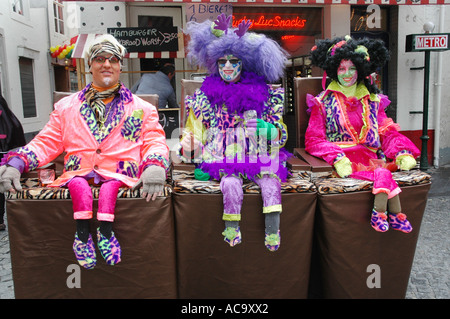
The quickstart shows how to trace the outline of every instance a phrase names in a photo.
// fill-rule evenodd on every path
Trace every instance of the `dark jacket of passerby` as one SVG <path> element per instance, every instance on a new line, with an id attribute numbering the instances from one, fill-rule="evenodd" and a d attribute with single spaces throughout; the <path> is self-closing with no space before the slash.
<path id="1" fill-rule="evenodd" d="M 171 65 L 166 65 L 159 71 L 155 73 L 149 73 L 143 74 L 139 81 L 132 87 L 131 92 L 137 94 L 158 94 L 159 98 L 159 103 L 158 108 L 166 108 L 166 104 L 170 108 L 175 108 L 179 107 L 176 98 L 175 92 L 171 84 L 171 81 L 174 76 L 175 72 L 175 68 Z"/>
<path id="2" fill-rule="evenodd" d="M 23 128 L 20 122 L 10 109 L 6 101 L 2 95 L 0 95 L 0 140 L 1 152 L 6 152 L 9 150 L 22 146 L 26 144 Z"/>
<path id="3" fill-rule="evenodd" d="M 7 103 L 3 96 L 0 94 L 0 160 L 7 151 L 22 146 L 26 144 L 24 133 L 21 123 L 9 108 Z M 5 195 L 2 193 L 0 193 L 0 231 L 7 229 L 4 223 L 5 207 Z"/>

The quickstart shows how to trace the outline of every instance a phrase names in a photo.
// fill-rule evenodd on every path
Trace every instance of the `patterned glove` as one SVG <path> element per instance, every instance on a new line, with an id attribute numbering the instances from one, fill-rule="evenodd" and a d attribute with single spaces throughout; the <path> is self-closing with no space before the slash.
<path id="1" fill-rule="evenodd" d="M 0 167 L 0 192 L 3 193 L 9 191 L 13 193 L 17 191 L 21 191 L 22 189 L 21 185 L 20 184 L 20 175 L 21 175 L 20 171 L 15 168 L 11 166 L 4 165 Z"/>
<path id="2" fill-rule="evenodd" d="M 413 156 L 409 155 L 401 155 L 396 158 L 396 161 L 397 167 L 398 165 L 401 170 L 409 170 L 416 166 L 417 163 Z"/>
<path id="3" fill-rule="evenodd" d="M 343 178 L 344 178 L 352 174 L 352 164 L 350 160 L 346 157 L 343 157 L 343 158 L 334 164 L 334 166 L 338 175 Z"/>
<path id="4" fill-rule="evenodd" d="M 150 199 L 155 200 L 158 195 L 161 196 L 163 191 L 164 184 L 166 179 L 166 174 L 164 168 L 156 165 L 149 166 L 143 171 L 139 180 L 134 186 L 133 189 L 135 189 L 142 184 L 143 186 L 143 197 L 146 197 L 146 202 L 150 201 Z"/>

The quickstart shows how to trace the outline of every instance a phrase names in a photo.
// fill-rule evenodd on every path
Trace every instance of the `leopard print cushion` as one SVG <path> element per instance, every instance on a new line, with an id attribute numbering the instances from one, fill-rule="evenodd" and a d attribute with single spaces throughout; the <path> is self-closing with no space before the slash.
<path id="1" fill-rule="evenodd" d="M 372 190 L 373 182 L 369 181 L 360 180 L 352 178 L 336 178 L 330 173 L 326 176 L 321 176 L 313 177 L 313 182 L 317 188 L 318 194 L 333 194 Z M 413 185 L 426 184 L 431 182 L 431 176 L 428 174 L 419 170 L 414 169 L 409 171 L 399 171 L 393 173 L 393 177 L 400 187 L 411 186 Z"/>
<path id="2" fill-rule="evenodd" d="M 282 193 L 293 193 L 316 192 L 320 194 L 333 194 L 363 191 L 371 191 L 373 183 L 369 181 L 365 181 L 351 178 L 336 178 L 330 173 L 318 175 L 312 173 L 308 171 L 300 171 L 294 170 L 286 182 L 281 184 L 281 189 Z M 206 194 L 221 194 L 219 182 L 214 180 L 208 181 L 202 181 L 194 179 L 194 172 L 191 170 L 173 170 L 171 175 L 168 178 L 164 190 L 164 196 L 170 196 L 172 192 L 181 193 Z M 21 182 L 23 190 L 14 194 L 10 193 L 5 193 L 7 199 L 70 199 L 70 194 L 68 188 L 39 187 L 38 178 L 22 178 Z M 410 171 L 401 171 L 392 173 L 400 187 L 431 183 L 431 175 L 419 170 L 412 170 Z M 141 198 L 142 189 L 134 190 L 127 188 L 119 188 L 118 198 Z M 259 187 L 253 182 L 245 181 L 243 187 L 245 194 L 256 194 L 260 193 Z M 98 198 L 100 187 L 92 187 L 93 191 L 93 197 Z"/>
<path id="3" fill-rule="evenodd" d="M 38 178 L 21 178 L 22 190 L 14 194 L 12 193 L 5 193 L 7 199 L 37 199 L 41 200 L 60 199 L 71 199 L 70 194 L 68 188 L 52 187 L 40 187 Z M 131 188 L 127 188 L 119 188 L 118 198 L 140 198 L 142 193 L 142 189 L 132 190 Z M 169 196 L 172 192 L 171 181 L 169 178 L 164 188 L 164 196 Z M 92 186 L 93 194 L 93 198 L 98 198 L 99 196 L 100 187 Z"/>
<path id="4" fill-rule="evenodd" d="M 173 192 L 180 193 L 211 194 L 221 194 L 220 184 L 217 180 L 204 181 L 196 180 L 194 177 L 194 171 L 185 170 L 173 170 L 172 174 L 173 182 Z M 291 171 L 292 175 L 285 183 L 281 183 L 281 189 L 282 193 L 295 193 L 314 192 L 317 190 L 312 182 L 311 184 L 311 177 L 310 172 L 302 171 Z M 260 194 L 260 188 L 254 182 L 244 181 L 243 188 L 245 194 Z"/>

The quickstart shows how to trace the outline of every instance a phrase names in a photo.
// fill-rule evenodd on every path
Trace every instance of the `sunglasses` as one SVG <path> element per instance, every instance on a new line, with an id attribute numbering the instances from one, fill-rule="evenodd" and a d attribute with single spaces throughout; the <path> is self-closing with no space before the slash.
<path id="1" fill-rule="evenodd" d="M 102 64 L 106 62 L 106 60 L 110 60 L 108 61 L 112 64 L 116 64 L 120 62 L 120 59 L 117 57 L 113 55 L 108 58 L 104 56 L 95 56 L 92 60 L 98 63 Z"/>
<path id="2" fill-rule="evenodd" d="M 225 59 L 218 59 L 217 64 L 224 67 L 228 60 L 231 64 L 237 64 L 242 60 L 235 58 L 233 58 L 229 60 Z"/>

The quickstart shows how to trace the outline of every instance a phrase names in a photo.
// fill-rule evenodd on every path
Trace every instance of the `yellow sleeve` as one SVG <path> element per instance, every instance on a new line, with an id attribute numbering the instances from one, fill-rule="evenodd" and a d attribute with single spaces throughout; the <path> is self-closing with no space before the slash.
<path id="1" fill-rule="evenodd" d="M 191 111 L 188 116 L 185 127 L 185 133 L 189 132 L 193 133 L 195 138 L 203 144 L 205 143 L 206 135 L 204 133 L 206 130 L 201 120 L 196 117 L 193 111 Z M 185 134 L 183 134 L 184 138 Z"/>

